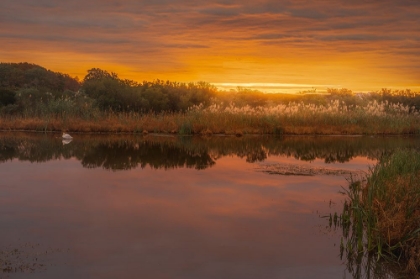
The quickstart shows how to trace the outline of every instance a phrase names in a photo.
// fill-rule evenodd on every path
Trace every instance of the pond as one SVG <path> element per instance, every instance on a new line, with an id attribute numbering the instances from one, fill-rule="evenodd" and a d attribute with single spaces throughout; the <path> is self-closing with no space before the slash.
<path id="1" fill-rule="evenodd" d="M 203 137 L 104 135 L 74 135 L 73 141 L 64 141 L 56 134 L 14 133 L 2 132 L 0 139 L 0 278 L 352 278 L 345 259 L 340 258 L 340 232 L 329 228 L 327 219 L 319 217 L 336 211 L 341 212 L 344 198 L 340 191 L 347 186 L 349 177 L 364 175 L 382 155 L 393 152 L 396 148 L 420 148 L 420 139 L 408 137 L 325 137 L 311 136 L 268 137 L 260 136 L 230 137 L 223 136 Z"/>

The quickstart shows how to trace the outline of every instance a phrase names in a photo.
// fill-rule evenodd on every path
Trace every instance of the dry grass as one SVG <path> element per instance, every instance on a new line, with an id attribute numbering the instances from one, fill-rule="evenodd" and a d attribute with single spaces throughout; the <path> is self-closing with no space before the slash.
<path id="1" fill-rule="evenodd" d="M 420 215 L 420 205 L 419 200 L 412 200 L 416 195 L 409 195 L 412 191 L 412 185 L 411 178 L 407 176 L 398 178 L 394 181 L 387 181 L 383 187 L 389 192 L 390 199 L 386 201 L 377 197 L 373 198 L 372 208 L 378 220 L 377 226 L 378 232 L 387 243 L 387 245 L 391 247 L 397 245 L 400 241 L 402 236 L 407 235 L 410 231 L 414 231 L 419 227 Z M 415 179 L 420 182 L 420 172 Z M 401 197 L 399 191 L 406 193 L 405 195 Z M 410 212 L 412 208 L 417 208 L 412 212 Z"/>
<path id="2" fill-rule="evenodd" d="M 406 260 L 406 271 L 412 274 L 419 274 L 420 268 L 420 175 L 420 171 L 415 175 L 408 175 L 402 176 L 384 183 L 384 191 L 388 192 L 387 197 L 374 197 L 371 205 L 372 213 L 376 218 L 377 241 L 376 245 L 383 245 L 397 256 Z M 368 189 L 366 189 L 366 195 L 368 195 Z"/>
<path id="3" fill-rule="evenodd" d="M 406 273 L 416 276 L 420 276 L 420 152 L 412 150 L 399 150 L 390 157 L 384 158 L 372 171 L 365 182 L 352 182 L 348 191 L 349 201 L 345 205 L 341 217 L 343 221 L 343 234 L 347 243 L 342 245 L 342 249 L 346 249 L 348 258 L 358 258 L 362 253 L 374 254 L 379 259 L 389 261 L 403 267 Z"/>
<path id="4" fill-rule="evenodd" d="M 48 115 L 41 117 L 5 116 L 0 119 L 0 129 L 5 130 L 68 131 L 72 132 L 111 133 L 139 133 L 143 131 L 159 133 L 200 134 L 206 135 L 217 134 L 335 134 L 420 134 L 420 115 L 408 107 L 398 104 L 371 102 L 363 107 L 346 105 L 337 101 L 333 101 L 323 106 L 300 103 L 293 103 L 286 105 L 269 106 L 252 108 L 247 106 L 243 107 L 213 105 L 206 108 L 199 106 L 190 108 L 186 113 L 141 114 L 137 113 L 96 113 L 89 117 L 65 114 L 52 116 Z"/>

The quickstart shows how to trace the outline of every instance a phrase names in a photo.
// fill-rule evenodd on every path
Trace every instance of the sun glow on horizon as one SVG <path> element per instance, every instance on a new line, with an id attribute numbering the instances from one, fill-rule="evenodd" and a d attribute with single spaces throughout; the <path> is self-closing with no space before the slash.
<path id="1" fill-rule="evenodd" d="M 327 88 L 340 88 L 340 85 L 332 85 L 310 84 L 283 83 L 260 83 L 257 82 L 253 83 L 211 83 L 215 86 L 220 90 L 235 90 L 239 88 L 254 90 L 266 93 L 297 93 L 307 91 L 305 92 L 323 93 L 327 92 Z"/>
<path id="2" fill-rule="evenodd" d="M 269 93 L 295 93 L 301 91 L 315 90 L 320 93 L 327 88 L 346 88 L 357 92 L 376 91 L 382 88 L 420 90 L 420 37 L 417 26 L 420 26 L 420 1 L 394 1 L 387 4 L 339 0 L 331 2 L 320 0 L 311 1 L 307 0 L 282 2 L 271 0 L 246 2 L 234 0 L 228 4 L 211 1 L 179 1 L 174 5 L 165 2 L 147 1 L 127 1 L 116 4 L 107 0 L 102 1 L 92 0 L 89 5 L 83 5 L 83 13 L 79 13 L 79 6 L 72 1 L 53 1 L 49 4 L 15 0 L 0 2 L 0 16 L 2 22 L 0 62 L 27 62 L 83 79 L 88 69 L 97 68 L 116 73 L 122 78 L 139 82 L 159 79 L 180 82 L 208 82 L 223 90 L 235 89 L 239 86 Z"/>

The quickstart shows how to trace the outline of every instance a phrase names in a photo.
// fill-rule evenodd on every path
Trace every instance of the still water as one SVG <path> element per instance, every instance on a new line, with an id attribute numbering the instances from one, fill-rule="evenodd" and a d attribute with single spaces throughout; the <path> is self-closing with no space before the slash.
<path id="1" fill-rule="evenodd" d="M 419 138 L 399 137 L 217 137 L 135 136 L 75 135 L 72 142 L 63 142 L 58 135 L 11 133 L 0 133 L 0 274 L 0 278 L 354 278 L 339 255 L 340 232 L 329 228 L 327 219 L 319 217 L 336 211 L 340 212 L 344 197 L 338 192 L 347 186 L 347 178 L 367 172 L 381 156 L 399 148 L 420 148 Z"/>

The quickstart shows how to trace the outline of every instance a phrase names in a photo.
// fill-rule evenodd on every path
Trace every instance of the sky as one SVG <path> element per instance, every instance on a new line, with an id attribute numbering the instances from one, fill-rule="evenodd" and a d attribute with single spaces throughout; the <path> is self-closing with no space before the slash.
<path id="1" fill-rule="evenodd" d="M 420 0 L 296 0 L 292 1 L 274 0 L 247 1 L 231 0 L 211 1 L 193 0 L 129 0 L 125 1 L 111 0 L 0 0 L 0 62 L 28 62 L 38 64 L 48 69 L 65 73 L 83 79 L 89 68 L 99 68 L 117 73 L 120 77 L 140 81 L 158 79 L 185 82 L 206 81 L 222 88 L 241 86 L 259 89 L 267 92 L 333 88 L 347 88 L 357 91 L 379 90 L 383 88 L 420 90 Z"/>

